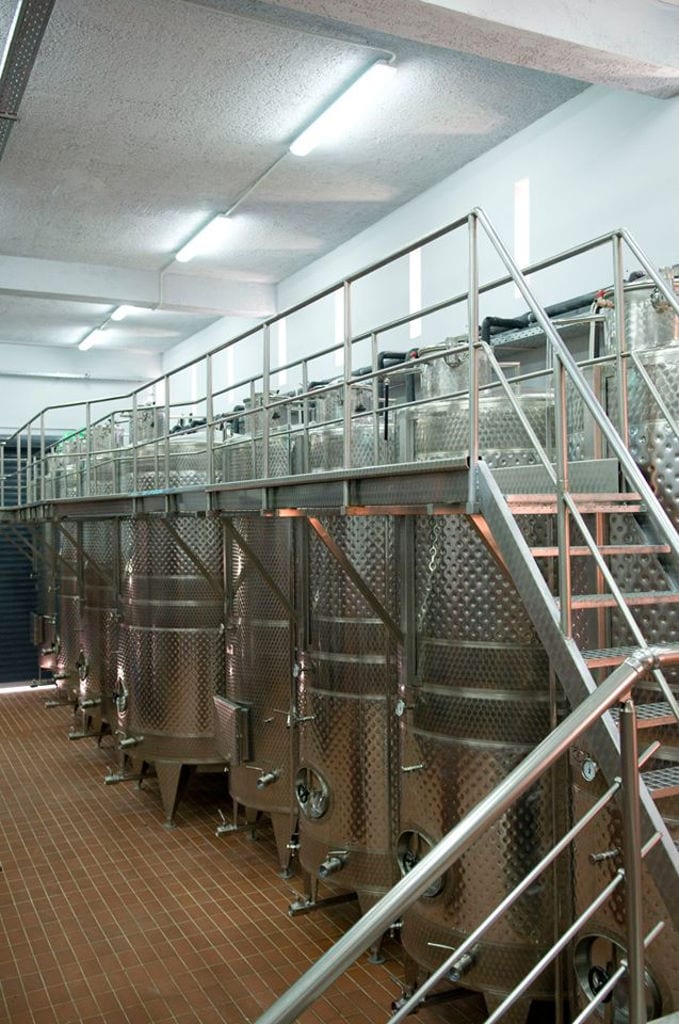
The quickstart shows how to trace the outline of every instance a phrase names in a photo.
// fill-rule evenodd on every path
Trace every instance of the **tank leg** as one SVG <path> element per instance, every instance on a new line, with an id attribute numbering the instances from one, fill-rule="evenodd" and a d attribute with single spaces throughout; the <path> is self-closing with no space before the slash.
<path id="1" fill-rule="evenodd" d="M 273 812 L 271 816 L 280 867 L 280 877 L 286 879 L 292 877 L 293 873 L 291 864 L 292 858 L 292 851 L 290 847 L 291 828 L 290 823 L 290 814 L 286 812 L 282 813 Z"/>
<path id="2" fill-rule="evenodd" d="M 194 771 L 194 766 L 183 764 L 178 762 L 156 761 L 155 766 L 160 788 L 162 802 L 166 817 L 164 824 L 166 828 L 175 828 L 174 815 Z"/>
<path id="3" fill-rule="evenodd" d="M 248 837 L 251 841 L 255 841 L 257 839 L 256 826 L 260 816 L 260 812 L 253 808 L 245 806 L 244 811 L 247 824 L 250 828 L 248 835 Z"/>

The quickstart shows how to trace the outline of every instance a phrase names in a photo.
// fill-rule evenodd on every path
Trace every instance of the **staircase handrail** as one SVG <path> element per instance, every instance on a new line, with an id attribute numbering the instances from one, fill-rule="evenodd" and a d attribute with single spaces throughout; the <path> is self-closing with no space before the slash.
<path id="1" fill-rule="evenodd" d="M 474 221 L 480 224 L 544 333 L 555 357 L 564 369 L 593 419 L 610 445 L 610 449 L 618 460 L 628 481 L 632 484 L 646 505 L 649 514 L 654 523 L 675 556 L 679 558 L 679 535 L 657 498 L 608 415 L 591 388 L 576 361 L 568 350 L 527 281 L 525 276 L 506 248 L 483 210 L 477 206 L 470 215 L 470 230 L 474 230 Z M 625 241 L 648 275 L 673 309 L 679 316 L 679 299 L 653 267 L 643 252 L 626 229 L 619 228 L 608 236 L 620 244 Z"/>
<path id="2" fill-rule="evenodd" d="M 637 680 L 648 671 L 661 665 L 679 663 L 679 646 L 640 648 L 626 658 L 591 695 L 579 705 L 515 768 L 426 854 L 424 858 L 407 874 L 278 999 L 257 1019 L 256 1024 L 291 1024 L 372 944 L 446 871 L 463 855 L 480 835 L 496 821 L 585 733 L 614 705 L 625 698 Z"/>

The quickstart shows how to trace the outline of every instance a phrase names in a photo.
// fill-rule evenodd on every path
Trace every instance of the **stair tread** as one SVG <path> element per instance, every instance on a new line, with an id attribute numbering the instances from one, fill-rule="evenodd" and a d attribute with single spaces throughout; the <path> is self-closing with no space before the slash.
<path id="1" fill-rule="evenodd" d="M 679 764 L 674 764 L 669 766 L 648 771 L 642 772 L 642 778 L 645 784 L 653 796 L 667 796 L 679 794 Z"/>
<path id="2" fill-rule="evenodd" d="M 670 545 L 658 544 L 639 544 L 637 545 L 604 545 L 598 546 L 599 553 L 605 556 L 618 555 L 632 555 L 636 556 L 650 554 L 657 555 L 670 553 Z M 558 557 L 559 551 L 558 546 L 531 547 L 531 553 L 535 558 L 542 557 Z M 591 549 L 586 546 L 573 545 L 569 548 L 571 557 L 585 557 L 593 555 Z"/>
<path id="3" fill-rule="evenodd" d="M 591 649 L 584 649 L 582 652 L 584 658 L 588 661 L 606 661 L 616 659 L 622 661 L 628 656 L 636 654 L 639 650 L 639 646 L 628 646 L 620 645 L 607 648 Z M 653 648 L 663 651 L 674 650 L 677 645 L 670 642 L 654 643 Z"/>
<path id="4" fill-rule="evenodd" d="M 632 592 L 624 593 L 623 597 L 627 605 L 632 606 L 655 604 L 671 604 L 679 602 L 679 592 L 672 590 L 656 591 Z M 611 594 L 606 593 L 602 594 L 587 594 L 573 595 L 571 599 L 571 608 L 576 609 L 603 607 L 617 607 L 617 601 Z M 557 606 L 560 606 L 560 600 L 555 598 Z"/>
<path id="5" fill-rule="evenodd" d="M 641 498 L 640 494 L 633 492 L 571 492 L 570 497 L 575 501 L 618 501 L 639 502 Z M 528 503 L 533 502 L 539 503 L 556 500 L 555 492 L 548 492 L 536 493 L 528 492 L 526 493 L 514 493 L 505 495 L 505 500 L 509 503 L 515 500 Z"/>
<path id="6" fill-rule="evenodd" d="M 571 493 L 569 496 L 581 512 L 638 512 L 642 506 L 640 494 L 632 493 L 589 492 L 591 493 Z M 505 500 L 512 511 L 516 514 L 521 514 L 522 510 L 527 514 L 539 512 L 548 512 L 556 509 L 557 501 L 557 496 L 554 492 L 540 493 L 506 494 Z"/>
<path id="7" fill-rule="evenodd" d="M 674 724 L 676 720 L 669 704 L 667 701 L 656 702 L 636 705 L 636 712 L 638 728 L 647 728 L 661 725 Z M 620 713 L 618 708 L 611 708 L 612 717 L 617 721 Z"/>

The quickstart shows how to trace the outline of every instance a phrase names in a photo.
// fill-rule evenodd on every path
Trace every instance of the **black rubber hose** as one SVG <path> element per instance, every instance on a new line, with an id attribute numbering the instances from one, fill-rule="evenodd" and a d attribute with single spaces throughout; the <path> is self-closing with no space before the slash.
<path id="1" fill-rule="evenodd" d="M 483 321 L 481 327 L 481 337 L 484 342 L 489 343 L 494 329 L 508 330 L 521 329 L 525 328 L 528 323 L 528 314 L 525 314 L 521 317 L 514 318 L 486 317 Z"/>

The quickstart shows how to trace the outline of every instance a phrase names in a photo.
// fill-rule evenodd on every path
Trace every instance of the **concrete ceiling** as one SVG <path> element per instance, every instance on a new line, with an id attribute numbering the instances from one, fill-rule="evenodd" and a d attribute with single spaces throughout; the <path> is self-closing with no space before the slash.
<path id="1" fill-rule="evenodd" d="M 270 0 L 57 0 L 0 164 L 0 344 L 77 346 L 82 337 L 105 321 L 118 303 L 133 303 L 150 308 L 106 329 L 97 347 L 150 354 L 165 351 L 223 316 L 253 318 L 274 312 L 274 285 L 568 99 L 597 77 L 606 62 L 619 85 L 669 95 L 674 71 L 668 46 L 616 57 L 569 38 L 562 23 L 548 39 L 545 27 L 526 25 L 511 8 L 519 1 L 451 3 L 416 0 Z M 343 140 L 301 159 L 286 153 L 289 142 L 361 70 L 392 52 L 399 71 L 388 94 Z M 173 255 L 206 221 L 238 203 L 229 243 L 188 265 L 174 262 Z M 16 0 L 0 0 L 0 31 L 7 33 Z M 562 8 L 576 22 L 573 7 L 593 0 L 564 0 Z M 657 17 L 678 19 L 656 2 Z"/>

